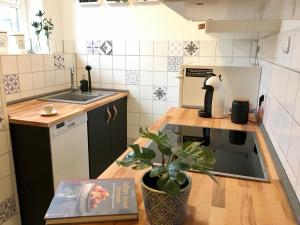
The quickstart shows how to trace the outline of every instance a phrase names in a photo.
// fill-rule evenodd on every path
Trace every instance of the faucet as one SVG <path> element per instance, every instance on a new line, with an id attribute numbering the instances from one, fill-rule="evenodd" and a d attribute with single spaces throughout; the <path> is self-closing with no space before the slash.
<path id="1" fill-rule="evenodd" d="M 72 68 L 70 69 L 71 79 L 71 92 L 74 93 L 78 90 L 77 89 L 74 78 L 75 73 L 74 72 L 74 68 Z"/>
<path id="2" fill-rule="evenodd" d="M 91 75 L 90 70 L 91 72 L 92 67 L 89 65 L 88 65 L 84 68 L 87 70 L 88 74 L 88 84 L 89 82 L 88 88 L 89 92 L 92 92 L 92 88 Z"/>

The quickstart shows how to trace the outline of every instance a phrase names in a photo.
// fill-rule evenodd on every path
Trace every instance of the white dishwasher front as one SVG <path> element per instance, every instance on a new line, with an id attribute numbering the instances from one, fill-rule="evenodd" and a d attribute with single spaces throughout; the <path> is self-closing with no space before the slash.
<path id="1" fill-rule="evenodd" d="M 87 112 L 79 116 L 69 119 L 54 126 L 50 127 L 51 152 L 53 177 L 54 185 L 54 191 L 58 186 L 59 182 L 63 180 L 78 179 L 89 179 L 89 166 L 88 145 L 87 122 Z"/>

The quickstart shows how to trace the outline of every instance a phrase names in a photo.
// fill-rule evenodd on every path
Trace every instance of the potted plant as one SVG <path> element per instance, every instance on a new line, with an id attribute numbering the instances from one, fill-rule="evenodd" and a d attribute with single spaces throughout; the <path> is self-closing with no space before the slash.
<path id="1" fill-rule="evenodd" d="M 146 172 L 141 179 L 141 184 L 146 214 L 150 225 L 179 225 L 183 223 L 192 181 L 189 175 L 184 171 L 193 170 L 209 175 L 216 182 L 210 171 L 215 162 L 215 158 L 213 152 L 203 146 L 198 142 L 187 142 L 175 147 L 169 144 L 168 136 L 160 132 L 157 134 L 151 132 L 146 128 L 140 128 L 140 133 L 141 137 L 150 139 L 156 144 L 162 159 L 161 165 L 154 165 L 153 161 L 156 157 L 156 153 L 153 149 L 141 147 L 136 144 L 130 146 L 133 151 L 128 154 L 123 160 L 118 160 L 116 164 L 126 167 L 131 167 L 136 170 L 140 170 L 152 167 L 152 169 Z"/>
<path id="2" fill-rule="evenodd" d="M 44 18 L 44 16 L 45 12 L 42 12 L 40 9 L 36 15 L 37 18 L 38 16 L 38 21 L 35 21 L 31 24 L 35 30 L 35 33 L 37 37 L 37 51 L 41 51 L 40 36 L 40 34 L 43 30 L 47 40 L 47 46 L 50 53 L 50 35 L 51 35 L 54 28 L 54 25 L 51 18 L 50 19 Z"/>

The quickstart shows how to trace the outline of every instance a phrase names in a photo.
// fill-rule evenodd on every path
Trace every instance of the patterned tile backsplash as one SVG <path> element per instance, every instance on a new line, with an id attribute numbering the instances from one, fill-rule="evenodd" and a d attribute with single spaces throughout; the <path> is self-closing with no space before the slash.
<path id="1" fill-rule="evenodd" d="M 14 75 L 4 75 L 4 86 L 5 94 L 8 95 L 21 92 L 20 91 L 20 85 L 19 76 L 16 74 L 12 74 Z"/>
<path id="2" fill-rule="evenodd" d="M 6 222 L 7 221 L 12 217 L 17 214 L 17 209 L 16 205 L 15 196 L 13 195 L 9 197 L 10 198 L 3 200 L 5 201 L 0 202 L 0 225 Z"/>
<path id="3" fill-rule="evenodd" d="M 26 96 L 30 96 L 68 88 L 70 85 L 69 67 L 77 67 L 77 82 L 81 79 L 83 74 L 87 78 L 85 68 L 86 63 L 92 65 L 92 79 L 94 87 L 127 89 L 131 92 L 128 103 L 128 112 L 131 113 L 131 119 L 128 123 L 128 138 L 136 138 L 138 135 L 138 127 L 144 125 L 149 125 L 167 110 L 169 107 L 178 105 L 179 87 L 178 88 L 179 81 L 176 77 L 182 63 L 196 63 L 202 65 L 249 65 L 253 60 L 254 54 L 253 49 L 256 49 L 256 41 L 250 40 L 220 40 L 216 39 L 208 40 L 174 40 L 169 41 L 133 40 L 128 41 L 122 40 L 101 40 L 93 39 L 91 40 L 65 41 L 63 46 L 75 46 L 75 52 L 70 52 L 70 48 L 64 53 L 57 53 L 53 55 L 41 56 L 35 56 L 34 62 L 39 62 L 38 68 L 45 68 L 37 74 L 35 72 L 37 66 L 32 62 L 32 67 L 18 68 L 31 59 L 24 58 L 19 62 L 19 58 L 13 57 L 2 60 L 11 64 L 16 64 L 14 69 L 5 65 L 2 71 L 7 72 L 4 77 L 6 98 L 9 101 L 20 99 Z M 25 75 L 20 73 L 20 71 L 26 71 Z"/>

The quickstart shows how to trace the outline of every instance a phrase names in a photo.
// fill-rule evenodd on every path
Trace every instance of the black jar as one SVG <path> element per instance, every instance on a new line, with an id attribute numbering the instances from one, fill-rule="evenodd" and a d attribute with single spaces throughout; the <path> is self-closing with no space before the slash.
<path id="1" fill-rule="evenodd" d="M 245 124 L 248 122 L 249 106 L 249 100 L 245 99 L 234 99 L 232 103 L 232 112 L 231 119 L 232 123 L 241 124 Z"/>

